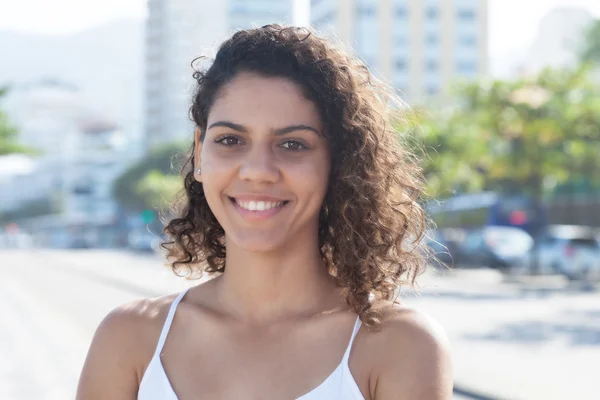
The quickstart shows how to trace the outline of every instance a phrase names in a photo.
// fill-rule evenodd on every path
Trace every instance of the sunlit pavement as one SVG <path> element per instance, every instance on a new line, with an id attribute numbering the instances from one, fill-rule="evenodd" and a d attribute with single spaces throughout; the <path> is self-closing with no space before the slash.
<path id="1" fill-rule="evenodd" d="M 530 282 L 526 284 L 504 283 L 495 271 L 460 271 L 442 276 L 432 272 L 424 276 L 420 296 L 406 291 L 404 301 L 429 313 L 443 325 L 452 341 L 457 389 L 456 399 L 598 399 L 597 375 L 600 356 L 600 294 L 596 291 L 585 291 L 550 281 Z M 137 298 L 177 292 L 192 284 L 171 274 L 157 257 L 123 252 L 101 251 L 54 251 L 23 250 L 0 252 L 0 399 L 17 400 L 72 399 L 81 366 L 95 328 L 104 315 L 115 306 Z"/>
<path id="2" fill-rule="evenodd" d="M 78 252 L 43 252 L 31 251 L 9 252 L 0 252 L 0 399 L 15 400 L 62 400 L 73 399 L 80 370 L 95 329 L 104 315 L 117 305 L 145 296 L 155 296 L 182 290 L 186 283 L 169 273 L 156 258 L 134 256 L 126 254 L 90 251 Z"/>
<path id="3" fill-rule="evenodd" d="M 587 289 L 583 290 L 580 285 L 571 285 L 555 277 L 542 277 L 534 279 L 521 279 L 521 283 L 505 283 L 501 275 L 494 270 L 460 270 L 454 273 L 430 274 L 424 277 L 419 297 L 411 293 L 405 296 L 405 302 L 428 312 L 444 326 L 452 342 L 455 366 L 455 380 L 461 389 L 488 395 L 480 398 L 517 399 L 599 399 L 598 368 L 600 361 L 600 291 Z"/>

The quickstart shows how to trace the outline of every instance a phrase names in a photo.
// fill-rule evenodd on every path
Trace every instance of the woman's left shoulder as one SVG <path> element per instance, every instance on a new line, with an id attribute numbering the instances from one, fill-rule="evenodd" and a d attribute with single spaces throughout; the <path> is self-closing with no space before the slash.
<path id="1" fill-rule="evenodd" d="M 395 303 L 387 306 L 382 309 L 381 314 L 380 337 L 378 341 L 379 345 L 383 346 L 389 351 L 397 350 L 403 352 L 407 351 L 407 343 L 411 344 L 410 348 L 415 351 L 419 352 L 438 351 L 448 351 L 449 347 L 449 342 L 444 329 L 437 321 L 427 314 L 415 308 Z"/>
<path id="2" fill-rule="evenodd" d="M 375 380 L 375 399 L 396 399 L 399 393 L 404 393 L 403 398 L 435 400 L 444 400 L 452 398 L 453 375 L 449 341 L 442 326 L 427 314 L 416 309 L 402 305 L 394 304 L 383 308 L 381 312 L 381 324 L 379 329 L 373 333 L 369 339 L 369 353 L 371 354 L 372 376 Z"/>

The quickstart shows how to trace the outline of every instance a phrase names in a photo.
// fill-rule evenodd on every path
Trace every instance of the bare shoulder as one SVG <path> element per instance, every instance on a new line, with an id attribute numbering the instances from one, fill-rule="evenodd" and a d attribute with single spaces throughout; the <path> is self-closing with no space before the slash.
<path id="1" fill-rule="evenodd" d="M 177 294 L 155 298 L 149 298 L 136 300 L 119 306 L 110 311 L 102 321 L 99 326 L 96 332 L 96 336 L 106 336 L 107 338 L 126 339 L 131 336 L 139 340 L 140 334 L 160 328 L 164 322 L 170 306 Z"/>
<path id="2" fill-rule="evenodd" d="M 375 383 L 373 393 L 376 400 L 394 399 L 398 398 L 398 393 L 403 393 L 402 398 L 436 400 L 452 399 L 453 375 L 449 341 L 441 325 L 424 313 L 410 307 L 394 305 L 385 309 L 380 330 L 374 333 L 370 345 L 373 357 L 373 371 Z"/>
<path id="3" fill-rule="evenodd" d="M 94 335 L 80 378 L 77 399 L 96 399 L 105 398 L 118 399 L 132 398 L 135 394 L 144 371 L 152 356 L 169 308 L 176 295 L 171 295 L 158 298 L 137 300 L 120 306 L 109 312 L 99 325 Z"/>
<path id="4" fill-rule="evenodd" d="M 436 321 L 428 315 L 417 309 L 401 305 L 394 304 L 385 310 L 382 320 L 381 332 L 382 336 L 380 344 L 385 346 L 388 350 L 404 352 L 409 351 L 422 352 L 435 350 L 438 351 L 447 351 L 449 348 L 449 341 L 442 326 Z M 410 343 L 412 346 L 405 346 Z"/>

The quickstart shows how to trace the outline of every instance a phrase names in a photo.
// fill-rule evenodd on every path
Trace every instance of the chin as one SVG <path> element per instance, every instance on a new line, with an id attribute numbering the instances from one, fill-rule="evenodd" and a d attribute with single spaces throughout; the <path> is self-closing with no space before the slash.
<path id="1" fill-rule="evenodd" d="M 228 238 L 228 242 L 233 242 L 235 246 L 247 252 L 260 253 L 269 253 L 277 251 L 284 248 L 286 243 L 284 239 L 285 235 L 283 234 L 278 235 L 272 232 L 265 234 L 250 233 L 249 232 L 241 235 L 239 234 Z"/>

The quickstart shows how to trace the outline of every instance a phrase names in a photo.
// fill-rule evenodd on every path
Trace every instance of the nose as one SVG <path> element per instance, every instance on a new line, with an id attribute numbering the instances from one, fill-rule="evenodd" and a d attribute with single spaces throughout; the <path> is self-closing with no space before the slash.
<path id="1" fill-rule="evenodd" d="M 269 146 L 255 144 L 242 158 L 239 172 L 239 176 L 241 180 L 259 183 L 273 183 L 278 181 L 280 176 L 280 172 L 272 150 Z"/>

